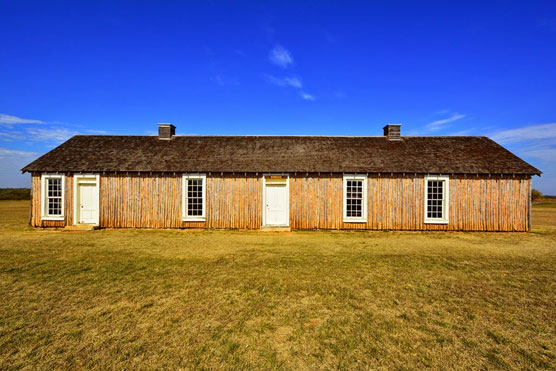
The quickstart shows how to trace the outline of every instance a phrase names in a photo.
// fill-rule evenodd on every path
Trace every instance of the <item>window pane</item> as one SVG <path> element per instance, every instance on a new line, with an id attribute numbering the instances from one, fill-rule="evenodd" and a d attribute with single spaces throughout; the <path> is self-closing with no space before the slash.
<path id="1" fill-rule="evenodd" d="M 363 198 L 363 180 L 347 180 L 346 183 L 345 197 L 346 199 L 346 217 L 351 218 L 359 218 L 363 216 L 362 204 Z"/>
<path id="2" fill-rule="evenodd" d="M 62 215 L 62 179 L 58 178 L 48 178 L 46 184 L 47 187 L 46 192 L 46 200 L 45 200 L 47 207 L 47 215 L 55 216 L 58 215 Z"/>
<path id="3" fill-rule="evenodd" d="M 444 181 L 435 181 L 429 180 L 427 183 L 427 218 L 436 219 L 443 219 L 444 217 L 443 213 L 444 199 Z"/>
<path id="4" fill-rule="evenodd" d="M 187 193 L 187 216 L 203 216 L 203 201 L 202 197 L 203 181 L 202 179 L 189 179 L 187 185 L 188 186 Z"/>
<path id="5" fill-rule="evenodd" d="M 61 215 L 61 200 L 56 198 L 49 198 L 48 201 L 48 214 L 51 215 Z"/>
<path id="6" fill-rule="evenodd" d="M 61 179 L 48 179 L 47 182 L 47 196 L 50 197 L 61 197 Z"/>

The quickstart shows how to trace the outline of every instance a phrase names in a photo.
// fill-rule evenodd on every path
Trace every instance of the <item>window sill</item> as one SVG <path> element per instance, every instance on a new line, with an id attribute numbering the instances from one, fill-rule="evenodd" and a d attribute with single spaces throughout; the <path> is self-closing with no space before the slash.
<path id="1" fill-rule="evenodd" d="M 423 223 L 427 224 L 447 224 L 450 222 L 447 220 L 438 220 L 431 219 L 423 221 L 425 222 Z"/>
<path id="2" fill-rule="evenodd" d="M 41 220 L 48 221 L 65 221 L 64 216 L 45 216 L 41 217 Z"/>
<path id="3" fill-rule="evenodd" d="M 185 222 L 205 222 L 206 220 L 207 219 L 203 217 L 201 218 L 182 218 L 182 221 Z"/>
<path id="4" fill-rule="evenodd" d="M 345 219 L 344 217 L 343 222 L 346 223 L 367 223 L 367 220 L 363 219 Z"/>

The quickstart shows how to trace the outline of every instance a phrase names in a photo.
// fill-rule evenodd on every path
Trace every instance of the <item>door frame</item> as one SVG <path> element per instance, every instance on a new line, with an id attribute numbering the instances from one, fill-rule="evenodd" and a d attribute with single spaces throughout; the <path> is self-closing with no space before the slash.
<path id="1" fill-rule="evenodd" d="M 290 177 L 288 173 L 264 173 L 262 176 L 262 226 L 265 227 L 273 226 L 276 227 L 289 227 L 290 225 Z M 281 224 L 277 225 L 273 224 L 267 224 L 266 221 L 266 176 L 286 176 L 286 195 L 287 203 L 286 201 L 287 220 L 287 224 Z"/>
<path id="2" fill-rule="evenodd" d="M 73 207 L 74 211 L 73 216 L 73 225 L 78 225 L 83 224 L 79 222 L 80 216 L 78 204 L 79 194 L 79 187 L 80 183 L 85 183 L 90 184 L 95 183 L 97 194 L 96 204 L 97 210 L 97 217 L 96 222 L 91 225 L 99 226 L 100 210 L 100 174 L 74 174 L 73 178 Z"/>

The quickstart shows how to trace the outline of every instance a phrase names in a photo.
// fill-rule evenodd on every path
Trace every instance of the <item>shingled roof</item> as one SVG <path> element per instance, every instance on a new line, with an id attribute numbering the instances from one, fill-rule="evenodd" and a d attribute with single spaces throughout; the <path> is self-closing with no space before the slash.
<path id="1" fill-rule="evenodd" d="M 522 160 L 487 137 L 418 137 L 402 136 L 400 140 L 390 140 L 386 137 L 334 137 L 312 136 L 175 136 L 170 140 L 161 140 L 156 136 L 91 136 L 77 135 L 23 168 L 23 172 L 242 172 L 330 172 L 391 173 L 492 174 L 515 174 L 540 175 L 541 171 Z"/>

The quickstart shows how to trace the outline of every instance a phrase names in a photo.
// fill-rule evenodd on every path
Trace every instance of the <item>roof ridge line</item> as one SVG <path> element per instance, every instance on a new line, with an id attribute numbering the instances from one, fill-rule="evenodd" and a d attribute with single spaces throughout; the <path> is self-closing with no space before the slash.
<path id="1" fill-rule="evenodd" d="M 238 137 L 267 137 L 274 138 L 278 137 L 293 138 L 382 138 L 387 139 L 387 137 L 380 135 L 355 135 L 351 136 L 347 135 L 274 135 L 270 134 L 252 135 L 216 135 L 212 134 L 206 135 L 197 135 L 178 134 L 173 137 L 231 137 L 229 138 Z M 73 137 L 143 137 L 155 138 L 159 136 L 156 134 L 150 135 L 128 134 L 77 134 Z M 488 136 L 480 135 L 468 135 L 470 136 L 458 135 L 432 136 L 418 136 L 404 135 L 400 138 L 489 138 Z"/>

